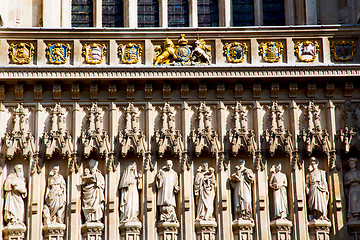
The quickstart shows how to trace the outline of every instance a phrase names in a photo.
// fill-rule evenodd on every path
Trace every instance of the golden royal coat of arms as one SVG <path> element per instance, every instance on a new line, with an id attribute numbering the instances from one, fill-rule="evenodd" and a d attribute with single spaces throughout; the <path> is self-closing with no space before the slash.
<path id="1" fill-rule="evenodd" d="M 233 63 L 241 63 L 243 62 L 248 51 L 248 47 L 246 43 L 234 42 L 230 43 L 225 43 L 224 48 L 223 46 L 224 54 L 228 62 Z"/>
<path id="2" fill-rule="evenodd" d="M 265 42 L 260 44 L 259 49 L 259 50 L 262 55 L 264 61 L 267 62 L 273 63 L 274 62 L 279 62 L 281 58 L 283 51 L 283 44 L 280 42 L 275 42 L 269 41 L 271 42 Z"/>
<path id="3" fill-rule="evenodd" d="M 71 48 L 69 44 L 60 43 L 57 43 L 53 44 L 48 44 L 46 49 L 46 53 L 48 57 L 49 62 L 55 64 L 63 64 L 67 62 L 67 60 L 71 53 Z"/>
<path id="4" fill-rule="evenodd" d="M 9 48 L 9 54 L 13 63 L 18 64 L 29 64 L 31 61 L 34 54 L 34 45 L 31 43 L 11 43 L 10 47 Z"/>
<path id="5" fill-rule="evenodd" d="M 318 53 L 320 52 L 319 45 L 318 41 L 299 41 L 294 45 L 295 52 L 298 56 L 299 60 L 303 62 L 313 62 L 316 58 Z"/>
<path id="6" fill-rule="evenodd" d="M 91 64 L 99 64 L 103 62 L 104 57 L 107 53 L 107 48 L 105 44 L 92 43 L 90 44 L 84 44 L 82 51 L 82 53 L 85 58 L 86 63 Z"/>
<path id="7" fill-rule="evenodd" d="M 120 44 L 118 49 L 118 53 L 121 59 L 122 63 L 130 64 L 134 64 L 138 63 L 142 54 L 142 44 L 128 43 L 126 44 Z"/>

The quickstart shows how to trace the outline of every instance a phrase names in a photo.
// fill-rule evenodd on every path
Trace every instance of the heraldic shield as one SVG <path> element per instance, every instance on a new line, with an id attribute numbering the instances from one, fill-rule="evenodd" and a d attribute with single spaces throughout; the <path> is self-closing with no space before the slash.
<path id="1" fill-rule="evenodd" d="M 53 44 L 48 44 L 47 49 L 46 49 L 49 62 L 55 64 L 62 64 L 66 63 L 67 59 L 70 54 L 71 48 L 69 44 L 57 43 Z"/>
<path id="2" fill-rule="evenodd" d="M 122 44 L 120 44 L 118 49 L 118 53 L 121 59 L 122 63 L 129 64 L 134 64 L 139 62 L 142 52 L 142 44 L 128 43 L 124 45 Z"/>

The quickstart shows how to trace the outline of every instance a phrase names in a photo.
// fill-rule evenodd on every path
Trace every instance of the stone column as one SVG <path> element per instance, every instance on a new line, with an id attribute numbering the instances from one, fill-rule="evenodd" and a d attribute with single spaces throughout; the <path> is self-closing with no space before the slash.
<path id="1" fill-rule="evenodd" d="M 137 0 L 126 0 L 124 5 L 125 19 L 124 17 L 125 27 L 132 28 L 137 28 L 138 26 L 138 9 Z"/>
<path id="2" fill-rule="evenodd" d="M 61 15 L 62 5 L 61 0 L 43 0 L 43 7 L 42 12 L 43 16 L 43 27 L 48 28 L 46 27 L 53 28 L 60 28 L 61 26 Z"/>
<path id="3" fill-rule="evenodd" d="M 93 0 L 94 4 L 94 9 L 93 13 L 94 13 L 93 27 L 100 28 L 102 27 L 102 0 Z"/>
<path id="4" fill-rule="evenodd" d="M 253 240 L 253 229 L 255 225 L 253 221 L 249 220 L 246 220 L 238 219 L 234 221 L 233 220 L 232 226 L 234 234 L 234 239 L 237 240 Z"/>
<path id="5" fill-rule="evenodd" d="M 189 0 L 189 15 L 190 13 L 189 20 L 189 27 L 198 27 L 198 14 L 197 5 L 198 1 L 196 0 Z"/>
<path id="6" fill-rule="evenodd" d="M 12 225 L 4 227 L 3 231 L 4 237 L 5 240 L 24 240 L 25 238 L 26 227 L 21 225 Z"/>
<path id="7" fill-rule="evenodd" d="M 169 27 L 168 26 L 168 0 L 159 0 L 159 26 L 165 28 Z"/>
<path id="8" fill-rule="evenodd" d="M 178 230 L 179 226 L 180 226 L 178 222 L 159 222 L 157 226 L 159 235 L 160 236 L 159 240 L 177 240 Z"/>
<path id="9" fill-rule="evenodd" d="M 270 223 L 272 235 L 272 240 L 291 240 L 291 231 L 292 225 L 293 225 L 291 221 L 284 219 L 276 219 L 278 220 L 274 220 Z"/>
<path id="10" fill-rule="evenodd" d="M 217 224 L 215 221 L 211 221 L 199 220 L 200 221 L 196 221 L 195 225 L 196 229 L 196 240 L 214 240 L 216 239 L 215 236 Z"/>
<path id="11" fill-rule="evenodd" d="M 72 9 L 72 5 L 71 0 L 62 0 L 61 17 L 61 27 L 66 28 L 70 28 L 71 26 L 71 22 L 72 12 L 71 14 Z"/>
<path id="12" fill-rule="evenodd" d="M 66 227 L 66 225 L 65 224 L 61 224 L 58 223 L 54 224 L 44 225 L 43 230 L 45 240 L 63 240 Z"/>
<path id="13" fill-rule="evenodd" d="M 142 226 L 141 222 L 123 222 L 125 223 L 121 223 L 119 227 L 121 236 L 121 240 L 140 240 L 140 234 Z"/>
<path id="14" fill-rule="evenodd" d="M 329 235 L 331 224 L 329 221 L 325 220 L 312 220 L 312 221 L 308 223 L 310 238 L 310 240 L 317 240 L 321 239 L 324 240 L 328 240 L 330 239 Z"/>
<path id="15" fill-rule="evenodd" d="M 90 222 L 82 225 L 81 229 L 82 237 L 83 235 L 83 240 L 102 240 L 104 225 L 103 223 L 95 222 Z"/>

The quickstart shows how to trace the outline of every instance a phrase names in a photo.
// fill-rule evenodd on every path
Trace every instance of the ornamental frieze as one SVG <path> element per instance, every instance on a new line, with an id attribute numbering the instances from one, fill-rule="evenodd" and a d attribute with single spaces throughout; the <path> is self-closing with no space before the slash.
<path id="1" fill-rule="evenodd" d="M 294 45 L 295 52 L 298 56 L 299 60 L 303 62 L 312 62 L 316 59 L 318 54 L 320 51 L 320 49 L 318 41 L 299 41 Z"/>
<path id="2" fill-rule="evenodd" d="M 330 46 L 331 52 L 332 53 L 335 60 L 336 61 L 351 61 L 353 60 L 356 49 L 356 46 L 354 41 L 342 40 L 340 41 L 332 41 Z"/>
<path id="3" fill-rule="evenodd" d="M 12 63 L 17 64 L 29 64 L 32 60 L 35 50 L 33 43 L 23 42 L 19 43 L 11 43 L 10 47 L 9 48 L 9 54 L 11 58 Z"/>
<path id="4" fill-rule="evenodd" d="M 178 40 L 178 45 L 175 45 L 171 39 L 167 38 L 162 45 L 155 48 L 156 55 L 154 59 L 154 65 L 171 65 L 175 66 L 192 65 L 197 65 L 201 64 L 210 65 L 211 63 L 211 46 L 206 44 L 205 40 L 201 39 L 197 39 L 192 46 L 188 44 L 189 40 L 185 38 L 185 34 L 181 34 L 181 36 Z"/>
<path id="5" fill-rule="evenodd" d="M 70 44 L 66 43 L 56 43 L 54 44 L 48 44 L 46 48 L 46 54 L 48 58 L 49 63 L 54 64 L 65 64 L 67 61 L 71 53 L 71 49 Z"/>

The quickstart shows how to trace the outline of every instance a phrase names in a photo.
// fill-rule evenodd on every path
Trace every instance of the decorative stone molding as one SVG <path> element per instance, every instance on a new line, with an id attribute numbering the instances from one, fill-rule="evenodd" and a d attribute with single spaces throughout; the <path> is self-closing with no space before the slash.
<path id="1" fill-rule="evenodd" d="M 45 240 L 63 240 L 66 227 L 66 225 L 57 223 L 58 224 L 54 224 L 46 225 L 43 227 L 44 236 Z"/>
<path id="2" fill-rule="evenodd" d="M 334 96 L 335 86 L 334 82 L 330 81 L 329 80 L 326 84 L 325 96 L 329 98 L 332 98 Z"/>
<path id="3" fill-rule="evenodd" d="M 162 157 L 168 149 L 173 155 L 180 157 L 184 151 L 184 147 L 182 141 L 182 136 L 180 131 L 176 128 L 175 121 L 175 108 L 171 107 L 169 103 L 165 103 L 163 108 L 160 108 L 161 113 L 160 114 L 160 129 L 156 130 L 154 137 L 157 147 L 158 156 Z"/>
<path id="4" fill-rule="evenodd" d="M 243 84 L 241 83 L 236 83 L 235 86 L 234 93 L 234 97 L 237 98 L 242 98 L 243 92 Z"/>
<path id="5" fill-rule="evenodd" d="M 319 105 L 315 105 L 313 101 L 309 101 L 308 105 L 306 108 L 306 120 L 307 126 L 301 130 L 299 135 L 300 139 L 303 143 L 305 152 L 309 155 L 311 155 L 314 149 L 317 148 L 327 155 L 329 155 L 332 149 L 328 131 L 326 129 L 322 129 L 321 124 L 320 107 Z"/>
<path id="6" fill-rule="evenodd" d="M 207 84 L 205 83 L 200 83 L 199 86 L 199 92 L 198 94 L 200 99 L 202 99 L 206 98 L 207 94 Z"/>
<path id="7" fill-rule="evenodd" d="M 227 137 L 231 147 L 231 151 L 232 155 L 236 156 L 240 151 L 246 151 L 250 155 L 255 154 L 256 147 L 254 130 L 248 128 L 248 121 L 247 114 L 248 112 L 245 106 L 242 105 L 241 102 L 237 102 L 235 107 L 233 110 L 232 121 L 233 119 L 233 129 L 227 132 Z"/>
<path id="8" fill-rule="evenodd" d="M 298 89 L 298 85 L 297 82 L 290 82 L 289 85 L 289 98 L 296 98 L 297 96 Z"/>
<path id="9" fill-rule="evenodd" d="M 74 152 L 73 148 L 73 144 L 71 134 L 67 131 L 66 126 L 66 108 L 61 107 L 60 103 L 55 103 L 54 108 L 49 110 L 50 114 L 50 129 L 44 133 L 43 138 L 45 149 L 45 156 L 48 160 L 52 157 L 55 152 L 58 152 L 63 158 L 70 157 Z"/>
<path id="10" fill-rule="evenodd" d="M 104 224 L 103 223 L 95 222 L 90 222 L 82 225 L 81 230 L 82 235 L 84 240 L 101 240 L 103 239 L 103 235 L 102 233 L 104 228 Z"/>
<path id="11" fill-rule="evenodd" d="M 314 82 L 308 82 L 307 89 L 307 96 L 310 98 L 314 98 L 316 93 L 316 83 Z"/>
<path id="12" fill-rule="evenodd" d="M 234 234 L 234 239 L 237 240 L 253 240 L 253 229 L 255 225 L 253 221 L 249 220 L 245 220 L 240 219 L 233 221 L 232 226 Z"/>
<path id="13" fill-rule="evenodd" d="M 140 222 L 124 222 L 126 223 L 121 223 L 119 227 L 120 233 L 123 240 L 140 240 L 140 236 L 142 225 L 142 223 Z"/>
<path id="14" fill-rule="evenodd" d="M 41 83 L 36 83 L 34 86 L 34 99 L 37 100 L 42 100 L 43 98 L 43 88 Z"/>
<path id="15" fill-rule="evenodd" d="M 347 81 L 345 82 L 344 91 L 344 96 L 347 97 L 352 97 L 353 93 L 354 87 L 353 81 Z"/>
<path id="16" fill-rule="evenodd" d="M 3 231 L 4 237 L 5 240 L 24 240 L 25 238 L 26 227 L 21 225 L 10 225 L 5 227 L 4 227 Z"/>
<path id="17" fill-rule="evenodd" d="M 330 238 L 329 234 L 331 225 L 330 221 L 322 220 L 314 220 L 308 223 L 309 230 L 310 240 L 319 240 L 317 239 L 329 240 Z"/>
<path id="18" fill-rule="evenodd" d="M 111 100 L 115 100 L 117 97 L 117 87 L 116 83 L 111 83 L 109 84 L 108 93 L 108 98 Z"/>
<path id="19" fill-rule="evenodd" d="M 217 85 L 216 92 L 216 96 L 217 98 L 221 98 L 221 99 L 225 97 L 225 83 L 221 82 L 220 81 Z"/>
<path id="20" fill-rule="evenodd" d="M 221 148 L 217 132 L 212 128 L 211 123 L 212 125 L 212 120 L 210 111 L 210 107 L 206 106 L 204 102 L 201 102 L 199 107 L 196 108 L 197 112 L 196 123 L 197 121 L 197 128 L 194 128 L 190 133 L 189 138 L 194 148 L 193 149 L 194 153 L 197 157 L 201 154 L 203 150 L 208 150 L 209 153 L 216 156 L 217 153 L 221 151 Z"/>
<path id="21" fill-rule="evenodd" d="M 279 87 L 279 83 L 277 82 L 272 82 L 271 84 L 271 88 L 270 92 L 271 90 L 270 96 L 273 98 L 278 98 L 278 94 L 280 89 Z"/>
<path id="22" fill-rule="evenodd" d="M 91 152 L 94 151 L 98 153 L 100 157 L 108 157 L 109 153 L 111 153 L 109 141 L 109 137 L 107 133 L 104 129 L 103 120 L 102 113 L 103 115 L 103 110 L 99 107 L 98 107 L 97 103 L 92 103 L 91 107 L 88 111 L 87 118 L 88 125 L 87 129 L 82 132 L 81 136 L 81 140 L 83 147 L 83 154 L 85 158 L 88 158 Z"/>
<path id="23" fill-rule="evenodd" d="M 279 220 L 275 220 L 271 221 L 270 226 L 271 226 L 272 238 L 274 240 L 291 240 L 291 229 L 293 225 L 291 221 L 284 219 L 277 219 Z"/>
<path id="24" fill-rule="evenodd" d="M 133 103 L 129 103 L 125 109 L 124 116 L 125 128 L 119 132 L 118 136 L 118 140 L 120 145 L 120 154 L 124 159 L 131 150 L 138 156 L 144 155 L 147 150 L 147 145 L 145 141 L 145 134 L 140 128 L 140 123 L 139 118 L 140 112 L 139 108 L 134 106 Z"/>
<path id="25" fill-rule="evenodd" d="M 152 99 L 153 91 L 153 85 L 150 83 L 146 83 L 148 84 L 145 84 L 144 94 L 144 98 L 147 99 Z"/>
<path id="26" fill-rule="evenodd" d="M 215 236 L 217 224 L 215 221 L 209 221 L 201 220 L 195 222 L 196 234 L 196 240 L 215 240 Z"/>
<path id="27" fill-rule="evenodd" d="M 345 124 L 343 128 L 338 129 L 337 135 L 338 145 L 339 145 L 341 150 L 345 153 L 349 153 L 350 149 L 353 147 L 357 148 L 355 149 L 360 149 L 360 144 L 359 131 L 358 122 L 357 124 L 358 115 L 356 111 L 356 107 L 350 100 L 346 101 L 342 110 L 342 116 L 341 114 L 342 119 L 344 119 Z"/>
<path id="28" fill-rule="evenodd" d="M 160 236 L 160 240 L 177 240 L 178 229 L 180 225 L 178 222 L 159 222 L 157 225 L 158 231 Z"/>
<path id="29" fill-rule="evenodd" d="M 262 147 L 263 145 L 263 151 L 267 151 L 272 157 L 278 149 L 288 155 L 291 156 L 294 149 L 293 144 L 291 138 L 291 134 L 289 130 L 285 129 L 285 125 L 284 120 L 283 111 L 275 100 L 269 110 L 269 128 L 265 130 L 262 136 L 263 142 Z"/>
<path id="30" fill-rule="evenodd" d="M 21 83 L 19 83 L 15 85 L 15 99 L 18 100 L 24 100 L 24 85 Z"/>
<path id="31" fill-rule="evenodd" d="M 252 91 L 253 97 L 254 98 L 260 98 L 261 96 L 261 83 L 257 82 L 256 81 L 253 85 Z"/>
<path id="32" fill-rule="evenodd" d="M 79 100 L 80 98 L 80 84 L 78 83 L 74 83 L 73 82 L 71 91 L 72 99 L 75 100 Z"/>
<path id="33" fill-rule="evenodd" d="M 170 99 L 171 95 L 171 84 L 169 83 L 164 83 L 163 86 L 163 98 L 166 99 Z"/>
<path id="34" fill-rule="evenodd" d="M 34 144 L 34 138 L 30 130 L 29 121 L 29 116 L 28 109 L 25 109 L 23 105 L 19 103 L 16 109 L 10 109 L 12 112 L 12 130 L 5 133 L 2 150 L 5 158 L 11 160 L 14 156 L 16 152 L 21 153 L 24 158 L 29 158 L 33 157 L 36 152 L 36 148 Z"/>
<path id="35" fill-rule="evenodd" d="M 93 100 L 97 100 L 98 98 L 98 84 L 96 83 L 92 83 L 90 86 L 90 99 Z"/>
<path id="36" fill-rule="evenodd" d="M 4 101 L 5 99 L 5 84 L 0 84 L 0 101 Z"/>
<path id="37" fill-rule="evenodd" d="M 61 100 L 61 98 L 62 88 L 60 83 L 57 83 L 53 84 L 53 99 L 56 100 Z"/>
<path id="38" fill-rule="evenodd" d="M 132 83 L 128 83 L 127 86 L 126 93 L 127 99 L 134 99 L 135 97 L 135 85 Z"/>
<path id="39" fill-rule="evenodd" d="M 186 83 L 182 83 L 181 86 L 180 94 L 180 98 L 185 99 L 187 99 L 189 96 L 189 85 L 186 81 Z"/>

